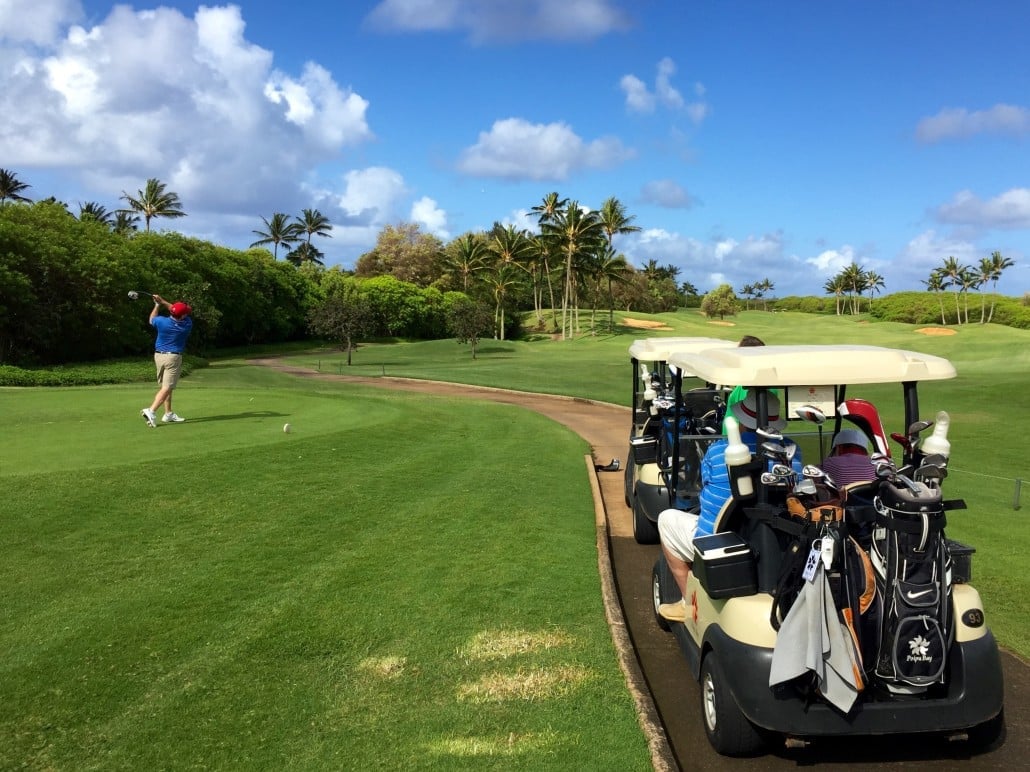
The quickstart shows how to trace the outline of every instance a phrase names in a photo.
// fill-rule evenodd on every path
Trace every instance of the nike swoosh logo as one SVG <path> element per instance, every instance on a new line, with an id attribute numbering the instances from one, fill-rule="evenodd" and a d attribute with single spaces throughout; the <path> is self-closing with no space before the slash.
<path id="1" fill-rule="evenodd" d="M 907 598 L 911 599 L 915 599 L 923 595 L 934 592 L 934 589 L 927 589 L 927 590 L 916 592 L 909 592 L 905 594 Z"/>

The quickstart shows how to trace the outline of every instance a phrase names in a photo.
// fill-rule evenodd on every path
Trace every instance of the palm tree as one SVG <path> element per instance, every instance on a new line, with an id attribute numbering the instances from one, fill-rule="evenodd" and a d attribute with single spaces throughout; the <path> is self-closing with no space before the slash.
<path id="1" fill-rule="evenodd" d="M 1005 269 L 1012 267 L 1016 263 L 1011 259 L 1003 257 L 999 251 L 995 251 L 990 255 L 991 267 L 991 273 L 990 280 L 992 283 L 995 296 L 997 292 L 997 283 Z M 987 321 L 989 324 L 993 318 L 996 297 L 992 297 L 992 301 Z"/>
<path id="2" fill-rule="evenodd" d="M 744 297 L 745 301 L 745 310 L 749 310 L 749 301 L 755 294 L 756 290 L 753 284 L 748 283 L 742 286 L 738 291 L 740 295 Z"/>
<path id="3" fill-rule="evenodd" d="M 930 274 L 928 278 L 922 282 L 926 287 L 928 291 L 934 292 L 937 296 L 939 301 L 941 314 L 942 326 L 946 325 L 946 321 L 942 293 L 946 286 L 946 283 L 940 269 L 934 269 Z"/>
<path id="4" fill-rule="evenodd" d="M 613 282 L 621 283 L 627 281 L 630 270 L 630 267 L 624 255 L 618 254 L 609 246 L 601 256 L 595 268 L 595 277 L 598 288 L 602 282 L 607 282 L 607 290 L 609 310 L 609 333 L 614 332 L 614 324 L 613 315 L 614 311 L 613 288 Z"/>
<path id="5" fill-rule="evenodd" d="M 580 278 L 577 272 L 581 259 L 585 256 L 596 253 L 600 244 L 604 243 L 604 236 L 602 224 L 596 212 L 583 210 L 577 201 L 570 201 L 564 210 L 560 211 L 555 218 L 542 226 L 544 238 L 554 245 L 555 250 L 564 260 L 564 268 L 562 302 L 562 340 L 572 337 L 572 316 L 570 312 L 576 308 L 576 289 Z"/>
<path id="6" fill-rule="evenodd" d="M 255 230 L 251 231 L 262 238 L 249 245 L 253 248 L 271 243 L 274 245 L 273 254 L 274 259 L 277 259 L 277 248 L 281 244 L 288 247 L 300 240 L 301 227 L 300 223 L 292 223 L 288 221 L 289 216 L 285 213 L 275 212 L 271 219 L 261 218 L 265 225 L 266 231 Z"/>
<path id="7" fill-rule="evenodd" d="M 960 275 L 959 280 L 961 291 L 964 295 L 964 301 L 965 323 L 969 324 L 969 312 L 968 308 L 969 300 L 969 290 L 979 287 L 979 276 L 971 269 L 967 266 Z"/>
<path id="8" fill-rule="evenodd" d="M 560 213 L 568 204 L 568 198 L 559 198 L 558 192 L 550 192 L 543 197 L 541 204 L 532 207 L 531 211 L 537 214 L 542 236 L 545 225 L 553 223 Z M 543 266 L 542 274 L 546 277 L 553 323 L 555 312 L 555 303 L 553 285 L 551 279 L 551 265 L 550 260 L 554 246 L 550 240 L 542 239 L 538 242 L 539 250 L 539 258 Z"/>
<path id="9" fill-rule="evenodd" d="M 956 291 L 955 297 L 956 315 L 956 323 L 960 325 L 962 321 L 959 306 L 959 294 L 962 282 L 962 275 L 968 270 L 967 266 L 961 265 L 955 257 L 949 256 L 944 262 L 940 270 L 942 282 L 942 289 L 951 286 L 955 287 Z"/>
<path id="10" fill-rule="evenodd" d="M 495 257 L 496 261 L 501 264 L 511 264 L 529 271 L 524 263 L 529 259 L 533 250 L 533 246 L 527 231 L 517 229 L 511 224 L 503 226 L 499 223 L 495 223 L 486 246 L 486 251 Z"/>
<path id="11" fill-rule="evenodd" d="M 79 220 L 84 221 L 91 220 L 105 225 L 109 227 L 113 225 L 112 213 L 107 212 L 105 207 L 94 201 L 90 201 L 83 204 L 80 203 Z"/>
<path id="12" fill-rule="evenodd" d="M 836 311 L 836 315 L 841 315 L 841 301 L 847 290 L 845 279 L 842 273 L 838 273 L 837 275 L 827 281 L 823 286 L 824 291 L 835 296 Z"/>
<path id="13" fill-rule="evenodd" d="M 879 294 L 881 290 L 885 287 L 885 280 L 881 275 L 873 271 L 868 271 L 865 275 L 865 286 L 870 292 L 870 311 L 872 306 L 872 298 L 874 294 Z"/>
<path id="14" fill-rule="evenodd" d="M 0 206 L 4 205 L 7 201 L 29 202 L 32 200 L 20 193 L 32 186 L 19 180 L 14 172 L 4 168 L 0 168 Z"/>
<path id="15" fill-rule="evenodd" d="M 314 246 L 308 242 L 302 242 L 297 247 L 287 254 L 286 260 L 298 267 L 306 263 L 310 263 L 321 266 L 324 265 L 323 258 L 323 253 Z"/>
<path id="16" fill-rule="evenodd" d="M 112 231 L 117 234 L 125 236 L 137 230 L 138 216 L 130 211 L 122 210 L 115 210 L 112 225 Z"/>
<path id="17" fill-rule="evenodd" d="M 178 194 L 166 190 L 166 185 L 154 177 L 147 180 L 144 190 L 137 191 L 137 196 L 133 197 L 123 191 L 121 198 L 129 204 L 129 208 L 121 211 L 141 214 L 145 221 L 145 230 L 149 233 L 151 219 L 158 217 L 176 218 L 186 216 L 182 210 Z"/>
<path id="18" fill-rule="evenodd" d="M 311 245 L 311 239 L 312 235 L 318 235 L 323 237 L 332 238 L 328 232 L 333 228 L 326 216 L 316 209 L 302 209 L 302 217 L 296 218 L 298 222 L 299 231 L 307 234 L 307 244 Z"/>
<path id="19" fill-rule="evenodd" d="M 444 261 L 445 269 L 462 277 L 462 291 L 467 295 L 470 281 L 475 273 L 485 268 L 484 256 L 486 252 L 486 246 L 481 235 L 469 232 L 455 239 L 451 247 L 445 254 Z"/>
<path id="20" fill-rule="evenodd" d="M 610 197 L 602 203 L 599 213 L 602 229 L 606 236 L 609 248 L 612 247 L 614 235 L 638 232 L 642 229 L 632 224 L 636 217 L 627 215 L 623 204 L 614 197 Z"/>
<path id="21" fill-rule="evenodd" d="M 505 302 L 510 291 L 518 287 L 521 281 L 520 269 L 511 263 L 499 262 L 486 280 L 493 294 L 495 302 L 495 338 L 505 340 Z"/>
<path id="22" fill-rule="evenodd" d="M 763 300 L 763 310 L 767 310 L 767 303 L 765 300 L 766 293 L 771 292 L 775 286 L 773 282 L 767 277 L 766 277 L 755 285 L 756 297 Z"/>
<path id="23" fill-rule="evenodd" d="M 841 271 L 845 285 L 850 291 L 850 297 L 851 313 L 856 314 L 860 312 L 860 301 L 861 293 L 865 288 L 865 270 L 855 262 L 853 261 Z"/>

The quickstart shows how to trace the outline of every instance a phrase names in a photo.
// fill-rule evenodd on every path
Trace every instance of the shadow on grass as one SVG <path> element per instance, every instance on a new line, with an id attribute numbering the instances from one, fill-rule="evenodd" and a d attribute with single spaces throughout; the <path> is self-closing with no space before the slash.
<path id="1" fill-rule="evenodd" d="M 222 421 L 257 418 L 264 418 L 287 417 L 291 414 L 282 413 L 273 411 L 252 411 L 243 413 L 207 416 L 186 419 L 186 423 L 192 424 L 206 422 Z"/>

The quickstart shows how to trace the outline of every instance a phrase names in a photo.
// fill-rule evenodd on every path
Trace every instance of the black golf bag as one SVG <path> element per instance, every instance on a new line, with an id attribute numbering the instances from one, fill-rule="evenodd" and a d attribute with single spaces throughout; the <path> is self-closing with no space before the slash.
<path id="1" fill-rule="evenodd" d="M 904 480 L 883 482 L 875 499 L 876 518 L 871 553 L 882 605 L 878 654 L 875 669 L 875 677 L 892 692 L 915 694 L 925 691 L 930 685 L 944 681 L 948 652 L 952 639 L 950 562 L 944 532 L 946 521 L 939 488 Z"/>

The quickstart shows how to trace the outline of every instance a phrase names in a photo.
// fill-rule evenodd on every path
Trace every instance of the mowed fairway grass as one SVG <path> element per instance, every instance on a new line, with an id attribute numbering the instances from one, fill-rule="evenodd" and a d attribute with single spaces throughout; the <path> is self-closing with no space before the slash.
<path id="1" fill-rule="evenodd" d="M 302 380 L 226 359 L 186 379 L 175 403 L 188 422 L 148 430 L 137 413 L 153 394 L 149 384 L 88 389 L 0 389 L 0 484 L 2 488 L 0 769 L 649 769 L 649 756 L 606 627 L 598 580 L 594 516 L 581 438 L 538 415 L 511 407 Z"/>
<path id="2" fill-rule="evenodd" d="M 3 690 L 0 706 L 0 768 L 117 769 L 204 767 L 226 769 L 647 769 L 651 766 L 604 620 L 597 573 L 593 512 L 581 439 L 546 419 L 516 408 L 289 377 L 233 359 L 223 359 L 187 378 L 175 404 L 188 423 L 147 430 L 137 413 L 153 394 L 149 385 L 64 389 L 0 389 L 0 473 Z M 618 333 L 567 341 L 483 341 L 476 361 L 454 341 L 362 346 L 349 369 L 338 351 L 291 355 L 286 362 L 329 372 L 417 377 L 583 396 L 626 405 L 630 397 L 629 343 L 647 335 L 761 336 L 769 343 L 872 343 L 941 354 L 956 363 L 960 377 L 921 388 L 923 418 L 949 410 L 953 451 L 946 496 L 967 499 L 969 510 L 949 512 L 949 535 L 976 546 L 972 576 L 985 601 L 989 622 L 1004 646 L 1025 657 L 1030 653 L 1027 500 L 1014 510 L 1015 480 L 1030 477 L 1030 333 L 996 327 L 964 326 L 951 336 L 922 336 L 912 326 L 750 311 L 721 326 L 688 312 L 635 319 L 666 323 L 658 333 L 633 328 L 617 313 Z M 894 391 L 856 388 L 849 393 L 878 402 L 888 432 L 903 429 Z"/>

